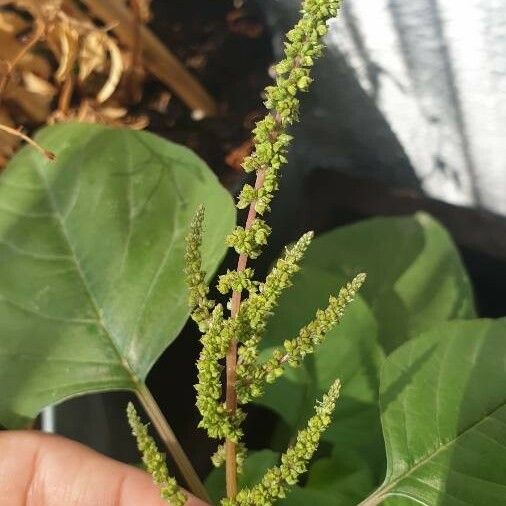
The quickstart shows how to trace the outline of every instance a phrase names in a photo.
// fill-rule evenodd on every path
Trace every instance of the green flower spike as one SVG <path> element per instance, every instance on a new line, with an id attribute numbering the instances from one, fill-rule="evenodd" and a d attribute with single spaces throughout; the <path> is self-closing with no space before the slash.
<path id="1" fill-rule="evenodd" d="M 136 439 L 138 448 L 142 455 L 143 462 L 146 469 L 151 475 L 155 484 L 160 487 L 161 497 L 167 501 L 172 506 L 185 506 L 187 499 L 186 495 L 181 490 L 175 479 L 170 476 L 167 467 L 164 454 L 160 453 L 153 438 L 148 433 L 147 426 L 143 424 L 132 403 L 129 403 L 127 407 L 127 414 L 132 433 Z"/>
<path id="2" fill-rule="evenodd" d="M 266 377 L 267 382 L 273 382 L 277 374 L 277 370 L 285 363 L 293 367 L 298 367 L 302 362 L 306 355 L 314 353 L 315 349 L 323 340 L 328 332 L 337 324 L 341 321 L 346 308 L 353 300 L 356 294 L 366 279 L 365 273 L 360 273 L 353 280 L 340 290 L 337 297 L 331 296 L 327 307 L 323 310 L 317 310 L 314 320 L 300 330 L 298 336 L 294 339 L 285 341 L 283 345 L 284 349 L 276 351 L 273 356 L 263 367 Z"/>
<path id="3" fill-rule="evenodd" d="M 215 305 L 214 301 L 208 299 L 209 288 L 205 280 L 205 274 L 202 270 L 201 245 L 202 243 L 202 232 L 204 216 L 204 207 L 200 206 L 197 210 L 190 225 L 190 230 L 186 239 L 185 272 L 187 283 L 189 290 L 189 305 L 191 312 L 192 319 L 197 323 L 201 332 L 206 332 L 210 318 L 211 312 Z"/>
<path id="4" fill-rule="evenodd" d="M 300 475 L 306 472 L 308 463 L 317 450 L 321 436 L 331 423 L 333 411 L 340 392 L 340 381 L 336 380 L 322 400 L 315 407 L 316 414 L 309 420 L 306 428 L 298 433 L 295 444 L 282 455 L 280 465 L 268 470 L 260 482 L 251 488 L 242 489 L 235 499 L 222 499 L 222 506 L 270 506 L 279 499 L 285 498 L 290 487 L 296 484 Z"/>
<path id="5" fill-rule="evenodd" d="M 289 340 L 285 340 L 282 347 L 275 349 L 269 359 L 259 366 L 256 362 L 258 357 L 257 347 L 259 340 L 250 339 L 240 350 L 242 356 L 246 356 L 246 360 L 241 360 L 238 369 L 238 396 L 240 404 L 244 404 L 263 394 L 266 383 L 273 383 L 282 375 L 286 366 L 299 367 L 307 354 L 314 353 L 317 347 L 324 339 L 327 333 L 336 325 L 340 323 L 346 308 L 353 300 L 356 294 L 366 279 L 366 275 L 362 273 L 357 275 L 354 279 L 339 291 L 337 297 L 331 296 L 327 307 L 323 310 L 318 310 L 314 319 L 300 330 L 296 338 Z"/>
<path id="6" fill-rule="evenodd" d="M 225 320 L 223 316 L 223 307 L 219 303 L 213 310 L 207 332 L 202 336 L 201 341 L 203 346 L 197 363 L 198 375 L 198 382 L 196 386 L 197 394 L 197 400 L 196 404 L 202 417 L 198 427 L 206 429 L 211 438 L 229 438 L 237 442 L 242 435 L 240 425 L 244 418 L 244 414 L 239 409 L 233 417 L 228 414 L 222 401 L 222 387 L 221 378 L 223 367 L 219 362 L 225 357 L 231 341 L 236 333 L 237 320 L 233 319 Z"/>
<path id="7" fill-rule="evenodd" d="M 291 281 L 294 274 L 300 270 L 299 264 L 314 235 L 313 232 L 308 232 L 299 239 L 296 244 L 291 247 L 285 249 L 285 254 L 279 258 L 269 274 L 268 274 L 264 283 L 259 285 L 257 293 L 253 294 L 243 303 L 239 319 L 247 321 L 251 329 L 251 334 L 257 334 L 262 333 L 265 329 L 267 317 L 271 315 L 273 310 L 277 305 L 281 292 L 292 285 Z"/>
<path id="8" fill-rule="evenodd" d="M 219 276 L 217 288 L 222 295 L 232 293 L 229 303 L 232 314 L 226 318 L 223 306 L 208 299 L 209 290 L 202 267 L 200 248 L 202 240 L 203 209 L 199 209 L 192 223 L 187 242 L 186 266 L 192 315 L 203 333 L 201 340 L 203 347 L 198 362 L 197 406 L 202 416 L 200 427 L 205 428 L 210 437 L 235 443 L 225 447 L 221 444 L 213 458 L 214 465 L 220 465 L 229 457 L 227 473 L 227 488 L 230 498 L 222 500 L 222 505 L 268 505 L 285 496 L 287 489 L 295 484 L 316 450 L 320 436 L 328 425 L 339 391 L 339 382 L 335 383 L 316 407 L 316 413 L 306 428 L 298 434 L 295 445 L 282 456 L 281 465 L 268 471 L 257 486 L 236 492 L 235 465 L 240 465 L 244 458 L 246 450 L 242 441 L 242 424 L 245 414 L 238 406 L 262 394 L 266 384 L 280 376 L 286 366 L 298 366 L 307 354 L 312 353 L 331 327 L 340 321 L 344 310 L 366 277 L 361 274 L 340 291 L 337 297 L 331 297 L 327 308 L 318 311 L 313 321 L 304 327 L 296 338 L 284 342 L 265 363 L 259 363 L 259 345 L 269 317 L 277 305 L 282 292 L 291 285 L 293 276 L 299 269 L 299 264 L 313 237 L 313 233 L 307 233 L 279 259 L 262 284 L 254 279 L 254 270 L 247 265 L 248 259 L 258 259 L 272 230 L 263 218 L 278 187 L 279 171 L 287 161 L 287 154 L 292 138 L 287 131 L 298 118 L 299 93 L 307 90 L 311 82 L 310 70 L 323 48 L 322 38 L 327 32 L 326 22 L 337 14 L 339 0 L 304 0 L 301 19 L 287 35 L 284 59 L 276 66 L 277 78 L 274 86 L 267 87 L 265 104 L 268 110 L 266 117 L 257 123 L 253 133 L 254 151 L 242 162 L 245 172 L 256 172 L 255 186 L 245 184 L 238 198 L 237 208 L 250 208 L 245 226 L 237 226 L 227 239 L 227 244 L 239 254 L 238 269 Z M 227 361 L 227 405 L 224 401 L 225 388 L 222 382 L 225 357 Z M 236 347 L 238 357 L 227 355 L 230 349 L 234 355 Z"/>

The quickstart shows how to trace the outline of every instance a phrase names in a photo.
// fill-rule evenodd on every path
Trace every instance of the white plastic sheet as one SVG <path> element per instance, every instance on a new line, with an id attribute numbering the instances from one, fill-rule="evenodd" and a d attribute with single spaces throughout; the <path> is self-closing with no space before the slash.
<path id="1" fill-rule="evenodd" d="M 305 124 L 298 136 L 304 139 L 298 155 L 315 165 L 330 164 L 343 170 L 404 183 L 405 175 L 411 171 L 421 188 L 430 196 L 456 204 L 474 206 L 506 215 L 506 0 L 360 0 L 345 0 L 341 18 L 332 24 L 328 39 L 329 53 L 318 69 L 314 95 L 305 108 Z M 296 17 L 300 2 L 296 0 L 270 0 L 263 2 L 274 28 L 278 47 L 284 30 Z"/>

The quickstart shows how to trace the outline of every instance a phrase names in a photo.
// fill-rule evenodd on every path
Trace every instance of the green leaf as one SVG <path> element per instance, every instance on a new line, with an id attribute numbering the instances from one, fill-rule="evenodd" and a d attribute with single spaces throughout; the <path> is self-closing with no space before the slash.
<path id="1" fill-rule="evenodd" d="M 386 353 L 423 329 L 443 321 L 460 318 L 472 318 L 475 313 L 470 283 L 456 249 L 448 234 L 436 221 L 423 213 L 411 217 L 393 218 L 377 218 L 334 230 L 315 239 L 308 251 L 292 288 L 285 293 L 268 327 L 264 345 L 270 347 L 296 335 L 299 329 L 312 318 L 317 308 L 324 307 L 329 295 L 337 292 L 340 286 L 360 272 L 366 272 L 368 277 L 356 300 L 350 305 L 341 324 L 330 332 L 314 356 L 306 358 L 304 366 L 297 370 L 288 370 L 286 376 L 267 388 L 266 395 L 257 402 L 277 412 L 290 428 L 287 432 L 291 437 L 311 414 L 314 402 L 337 376 L 344 386 L 335 413 L 335 420 L 324 436 L 324 440 L 333 444 L 340 451 L 353 450 L 370 464 L 377 484 L 384 476 L 385 457 L 378 404 L 379 372 Z"/>
<path id="2" fill-rule="evenodd" d="M 323 458 L 318 460 L 311 468 L 310 473 L 305 488 L 311 490 L 323 492 L 333 497 L 337 494 L 344 498 L 341 501 L 343 505 L 355 505 L 373 489 L 376 482 L 376 478 L 372 472 L 369 463 L 364 459 L 350 452 L 346 453 L 337 448 L 331 458 Z"/>
<path id="3" fill-rule="evenodd" d="M 294 289 L 287 293 L 273 320 L 269 334 L 272 340 L 279 339 L 281 328 L 292 335 L 313 315 L 315 307 L 323 305 L 330 293 L 335 293 L 339 286 L 352 278 L 359 272 L 367 272 L 368 278 L 360 292 L 376 318 L 380 342 L 388 354 L 410 336 L 440 321 L 471 318 L 476 317 L 471 286 L 457 250 L 447 231 L 436 221 L 427 214 L 419 213 L 413 216 L 396 218 L 374 218 L 352 225 L 339 228 L 320 236 L 312 243 L 303 262 L 301 276 L 311 278 L 320 273 L 312 283 L 311 298 L 305 292 L 308 286 L 299 289 L 296 278 Z M 292 312 L 292 308 L 297 308 L 297 313 Z"/>
<path id="4" fill-rule="evenodd" d="M 0 422 L 9 427 L 21 427 L 45 406 L 79 394 L 114 389 L 135 389 L 143 382 L 156 359 L 175 338 L 187 319 L 186 290 L 183 274 L 184 237 L 191 217 L 199 204 L 205 203 L 207 210 L 204 250 L 205 268 L 212 274 L 224 254 L 224 237 L 232 228 L 235 216 L 231 199 L 202 160 L 187 149 L 147 133 L 80 124 L 67 124 L 42 129 L 36 141 L 57 154 L 57 162 L 49 162 L 32 149 L 24 147 L 12 160 L 0 179 L 0 316 L 2 323 L 0 338 L 0 381 L 3 393 L 0 402 Z"/>
<path id="5" fill-rule="evenodd" d="M 382 420 L 387 450 L 388 468 L 384 484 L 369 498 L 363 502 L 363 506 L 379 505 L 385 498 L 404 498 L 402 505 L 409 499 L 413 503 L 427 505 L 506 505 L 506 340 L 506 319 L 496 320 L 478 320 L 447 323 L 404 345 L 387 359 L 383 369 L 381 383 L 381 398 Z M 390 499 L 388 504 L 401 504 L 395 499 Z"/>

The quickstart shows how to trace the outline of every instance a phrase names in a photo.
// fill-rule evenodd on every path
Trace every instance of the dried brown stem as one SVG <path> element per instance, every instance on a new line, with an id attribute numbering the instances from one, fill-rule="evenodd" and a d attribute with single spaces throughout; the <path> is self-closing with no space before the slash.
<path id="1" fill-rule="evenodd" d="M 130 93 L 131 99 L 135 102 L 140 99 L 139 86 L 139 78 L 138 74 L 142 68 L 142 53 L 143 51 L 141 35 L 141 29 L 143 25 L 142 13 L 141 12 L 141 7 L 138 0 L 130 0 L 130 4 L 133 15 L 133 21 L 134 25 L 133 32 L 132 63 L 130 71 Z"/>
<path id="2" fill-rule="evenodd" d="M 68 113 L 70 106 L 75 83 L 73 76 L 69 75 L 63 84 L 58 100 L 58 111 L 65 115 Z"/>
<path id="3" fill-rule="evenodd" d="M 237 363 L 237 341 L 233 340 L 228 351 L 226 359 L 226 403 L 227 411 L 232 415 L 236 412 L 237 408 L 236 373 Z M 237 494 L 237 452 L 236 443 L 229 439 L 225 441 L 226 463 L 226 481 L 227 497 L 234 498 Z M 241 292 L 233 292 L 231 303 L 231 316 L 236 317 L 239 311 L 241 303 Z M 256 217 L 255 202 L 252 202 L 249 208 L 245 226 L 245 229 L 249 229 Z M 257 173 L 255 184 L 255 189 L 259 189 L 263 186 L 265 178 L 265 170 L 261 169 Z M 240 272 L 246 269 L 248 257 L 242 253 L 238 260 L 237 271 Z"/>
<path id="4" fill-rule="evenodd" d="M 55 154 L 50 151 L 45 149 L 28 136 L 19 130 L 10 127 L 2 124 L 0 124 L 0 130 L 1 130 L 11 135 L 16 136 L 22 139 L 42 154 L 49 160 L 55 160 L 56 157 Z"/>

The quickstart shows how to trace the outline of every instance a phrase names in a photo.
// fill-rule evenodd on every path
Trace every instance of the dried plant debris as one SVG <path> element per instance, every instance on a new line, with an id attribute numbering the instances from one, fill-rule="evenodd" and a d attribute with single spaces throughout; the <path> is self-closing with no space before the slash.
<path id="1" fill-rule="evenodd" d="M 23 127 L 29 131 L 42 124 L 69 121 L 93 122 L 126 126 L 136 129 L 146 128 L 148 117 L 130 114 L 131 107 L 141 100 L 146 73 L 143 60 L 143 37 L 152 36 L 144 25 L 151 19 L 150 0 L 130 0 L 121 4 L 129 13 L 134 42 L 129 44 L 121 42 L 114 31 L 120 22 L 111 17 L 110 24 L 104 23 L 102 13 L 94 12 L 93 7 L 79 0 L 0 0 L 0 123 L 8 128 L 0 132 L 0 167 L 4 166 L 20 142 L 20 137 L 8 133 L 9 129 Z"/>

